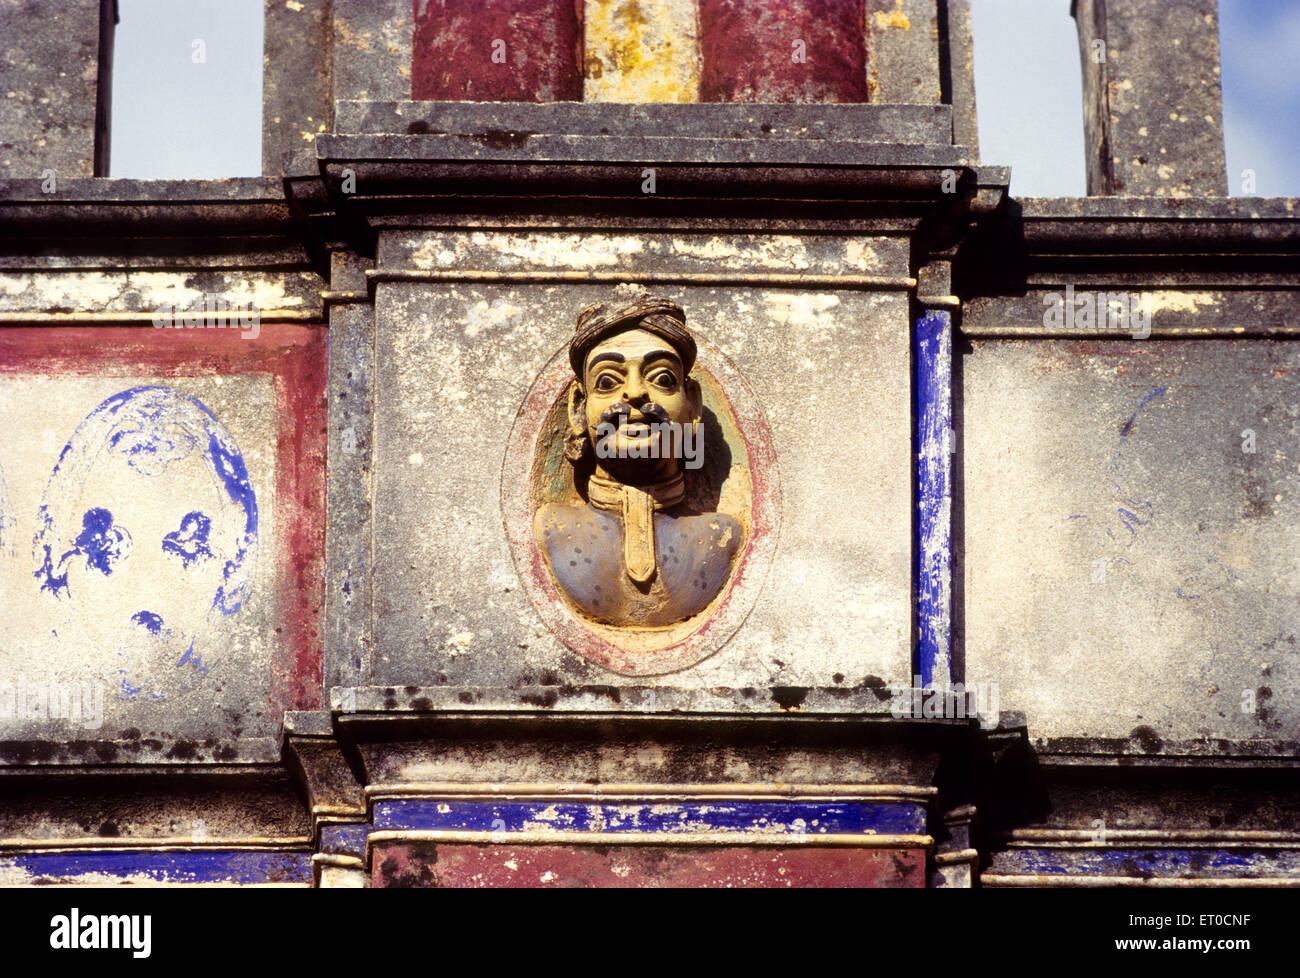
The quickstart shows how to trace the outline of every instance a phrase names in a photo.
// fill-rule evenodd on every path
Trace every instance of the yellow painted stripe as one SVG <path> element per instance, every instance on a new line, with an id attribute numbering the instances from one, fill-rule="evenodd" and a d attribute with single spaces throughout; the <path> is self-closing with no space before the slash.
<path id="1" fill-rule="evenodd" d="M 585 0 L 584 100 L 588 102 L 661 103 L 695 102 L 699 101 L 700 61 L 695 0 Z"/>

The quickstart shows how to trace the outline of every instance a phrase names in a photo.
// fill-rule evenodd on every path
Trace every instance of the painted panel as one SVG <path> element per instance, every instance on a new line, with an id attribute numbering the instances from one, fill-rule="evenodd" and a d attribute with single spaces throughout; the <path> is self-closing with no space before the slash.
<path id="1" fill-rule="evenodd" d="M 696 102 L 699 98 L 700 68 L 696 0 L 585 0 L 584 100 L 591 102 L 656 103 Z"/>
<path id="2" fill-rule="evenodd" d="M 917 320 L 915 330 L 915 439 L 917 455 L 916 492 L 917 517 L 916 536 L 917 567 L 918 669 L 921 686 L 942 685 L 951 680 L 950 655 L 951 603 L 951 554 L 952 342 L 950 313 L 931 310 Z"/>
<path id="3" fill-rule="evenodd" d="M 866 17 L 863 0 L 806 0 L 800 3 L 754 3 L 743 0 L 699 0 L 701 61 L 700 101 L 710 102 L 868 102 L 866 63 Z"/>
<path id="4" fill-rule="evenodd" d="M 54 749 L 56 742 L 96 743 L 94 760 L 140 760 L 167 748 L 173 760 L 248 760 L 231 742 L 256 742 L 271 757 L 282 710 L 313 708 L 319 701 L 323 523 L 324 333 L 306 327 L 265 325 L 256 340 L 226 330 L 201 333 L 143 328 L 6 329 L 0 334 L 0 464 L 4 466 L 5 531 L 0 542 L 0 607 L 10 635 L 0 652 L 0 753 L 9 762 L 76 759 L 75 749 Z"/>
<path id="5" fill-rule="evenodd" d="M 1300 853 L 1293 850 L 1237 849 L 1217 849 L 1205 847 L 1178 849 L 1111 848 L 1087 849 L 1014 849 L 995 854 L 987 872 L 1000 876 L 1090 876 L 1161 879 L 1294 878 L 1300 883 Z"/>
<path id="6" fill-rule="evenodd" d="M 957 457 L 964 476 L 966 651 L 968 674 L 1000 682 L 1002 708 L 1026 712 L 1030 731 L 1039 738 L 1088 737 L 1128 741 L 1134 753 L 1159 753 L 1168 742 L 1192 744 L 1294 737 L 1300 700 L 1300 453 L 1300 406 L 1297 402 L 1300 350 L 1294 342 L 1261 340 L 978 341 L 963 361 L 962 448 Z"/>
<path id="7" fill-rule="evenodd" d="M 77 852 L 49 852 L 0 857 L 0 886 L 48 885 L 52 884 L 92 886 L 130 885 L 145 886 L 187 885 L 266 885 L 311 886 L 310 852 L 212 851 L 167 852 L 127 851 Z"/>
<path id="8" fill-rule="evenodd" d="M 325 825 L 320 828 L 320 843 L 319 850 L 324 853 L 354 855 L 360 856 L 365 854 L 366 841 L 370 828 L 369 824 L 359 824 Z"/>
<path id="9" fill-rule="evenodd" d="M 779 545 L 753 610 L 727 642 L 699 664 L 669 675 L 673 684 L 694 687 L 879 686 L 908 679 L 911 665 L 911 473 L 907 299 L 900 292 L 671 285 L 655 289 L 685 308 L 690 329 L 748 383 L 767 421 L 780 474 Z M 578 659 L 552 634 L 530 604 L 509 549 L 499 502 L 510 437 L 532 381 L 568 342 L 578 310 L 609 298 L 613 287 L 573 284 L 381 283 L 376 291 L 376 684 L 514 689 L 549 673 L 570 682 L 609 682 L 612 673 Z M 765 253 L 774 267 L 818 267 L 821 260 L 771 240 Z M 621 246 L 621 240 L 589 235 L 582 262 L 623 263 L 603 253 Z M 444 238 L 430 235 L 414 252 L 438 257 Z M 547 251 L 540 257 L 563 269 L 573 256 Z M 681 240 L 676 250 L 722 248 L 716 243 Z M 749 254 L 727 259 L 754 269 Z M 540 247 L 566 246 L 570 235 Z"/>
<path id="10" fill-rule="evenodd" d="M 414 30 L 411 70 L 411 98 L 451 101 L 580 101 L 582 97 L 581 49 L 583 34 L 581 0 L 413 0 Z"/>
<path id="11" fill-rule="evenodd" d="M 581 846 L 541 845 L 511 846 L 420 844 L 388 846 L 375 850 L 373 861 L 373 885 L 377 887 L 498 887 L 538 888 L 551 887 L 655 888 L 684 887 L 721 888 L 744 887 L 924 887 L 924 850 L 914 849 L 658 846 Z"/>
<path id="12" fill-rule="evenodd" d="M 814 836 L 828 834 L 923 834 L 926 826 L 924 806 L 893 803 L 802 801 L 760 802 L 714 800 L 694 802 L 592 803 L 552 800 L 485 802 L 458 800 L 401 799 L 375 802 L 374 823 L 375 829 L 415 829 L 510 832 L 596 831 L 614 834 L 622 832 L 655 832 L 682 834 L 705 832 L 786 833 Z"/>

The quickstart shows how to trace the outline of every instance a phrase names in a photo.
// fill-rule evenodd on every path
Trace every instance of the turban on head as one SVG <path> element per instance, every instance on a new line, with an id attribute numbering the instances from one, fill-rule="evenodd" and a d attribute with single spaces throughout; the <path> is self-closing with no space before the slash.
<path id="1" fill-rule="evenodd" d="M 575 333 L 569 345 L 569 360 L 576 376 L 582 378 L 586 358 L 591 349 L 606 338 L 628 329 L 639 328 L 660 336 L 668 342 L 681 358 L 684 372 L 689 373 L 696 358 L 696 342 L 685 327 L 685 313 L 679 305 L 666 299 L 643 296 L 630 303 L 603 303 L 587 307 L 578 315 Z"/>

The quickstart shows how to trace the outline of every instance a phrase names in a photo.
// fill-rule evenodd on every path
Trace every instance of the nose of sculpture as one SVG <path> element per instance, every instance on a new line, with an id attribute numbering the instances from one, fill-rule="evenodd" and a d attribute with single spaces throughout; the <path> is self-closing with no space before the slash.
<path id="1" fill-rule="evenodd" d="M 633 406 L 638 407 L 646 402 L 649 396 L 640 370 L 634 366 L 629 371 L 623 390 L 623 399 Z"/>

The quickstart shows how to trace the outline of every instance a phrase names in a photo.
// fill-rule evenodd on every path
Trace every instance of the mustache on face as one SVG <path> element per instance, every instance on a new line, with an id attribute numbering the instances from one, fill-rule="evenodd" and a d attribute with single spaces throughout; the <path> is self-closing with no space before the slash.
<path id="1" fill-rule="evenodd" d="M 630 418 L 632 411 L 632 406 L 622 403 L 616 403 L 607 408 L 600 416 L 599 423 L 612 425 L 616 428 L 625 423 Z M 637 408 L 640 414 L 651 423 L 666 423 L 670 420 L 667 410 L 660 405 L 652 401 L 648 401 Z"/>

